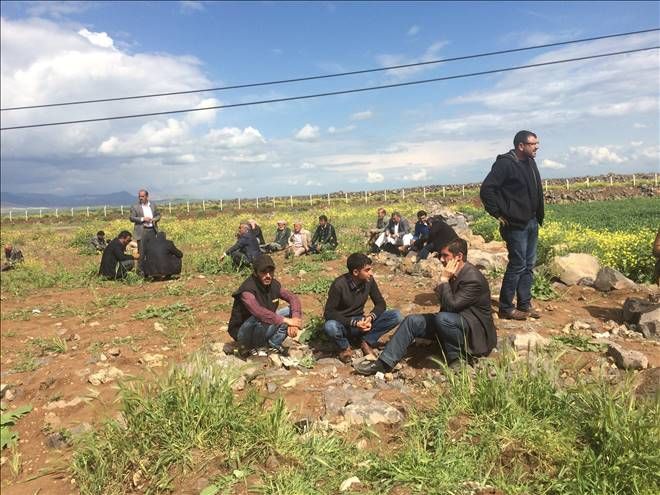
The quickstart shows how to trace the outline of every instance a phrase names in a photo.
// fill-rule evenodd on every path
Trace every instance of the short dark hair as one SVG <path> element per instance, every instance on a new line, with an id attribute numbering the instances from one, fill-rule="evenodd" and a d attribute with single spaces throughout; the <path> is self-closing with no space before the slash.
<path id="1" fill-rule="evenodd" d="M 348 271 L 352 273 L 354 269 L 360 270 L 364 268 L 365 266 L 373 264 L 371 259 L 366 255 L 362 253 L 353 253 L 347 257 L 347 267 Z"/>
<path id="2" fill-rule="evenodd" d="M 514 143 L 514 148 L 517 148 L 518 144 L 522 143 L 526 144 L 529 137 L 532 136 L 536 138 L 538 138 L 536 134 L 530 131 L 525 130 L 521 130 L 514 136 L 513 145 Z"/>
<path id="3" fill-rule="evenodd" d="M 401 216 L 399 212 L 397 211 L 393 211 L 391 215 L 393 216 L 391 217 L 398 216 L 400 217 Z"/>
<path id="4" fill-rule="evenodd" d="M 461 238 L 456 238 L 445 245 L 442 249 L 446 249 L 455 256 L 459 253 L 463 253 L 463 260 L 467 261 L 468 250 L 467 241 Z"/>
<path id="5" fill-rule="evenodd" d="M 322 221 L 328 222 L 328 219 L 326 215 L 324 214 L 323 214 L 318 217 L 319 220 L 324 220 Z"/>
<path id="6" fill-rule="evenodd" d="M 99 236 L 105 236 L 105 232 L 101 230 L 99 231 L 98 231 L 96 235 Z"/>
<path id="7" fill-rule="evenodd" d="M 133 235 L 128 231 L 124 230 L 120 232 L 117 237 L 120 238 L 132 237 L 131 236 Z"/>
<path id="8" fill-rule="evenodd" d="M 417 212 L 417 217 L 420 218 L 423 216 L 427 216 L 427 212 L 423 210 L 421 210 Z"/>

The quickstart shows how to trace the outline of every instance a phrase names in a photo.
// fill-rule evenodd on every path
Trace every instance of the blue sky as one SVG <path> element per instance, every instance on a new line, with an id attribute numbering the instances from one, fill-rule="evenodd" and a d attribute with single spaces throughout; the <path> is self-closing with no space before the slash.
<path id="1" fill-rule="evenodd" d="M 17 192 L 44 192 L 60 194 L 98 193 L 149 188 L 154 197 L 232 198 L 392 188 L 481 181 L 497 154 L 506 152 L 517 129 L 536 131 L 542 144 L 537 159 L 544 178 L 620 172 L 658 171 L 660 162 L 659 125 L 660 54 L 659 50 L 599 60 L 350 95 L 162 117 L 2 132 L 2 189 Z M 1 51 L 2 107 L 210 87 L 379 67 L 656 27 L 660 25 L 659 2 L 405 2 L 216 3 L 202 2 L 2 2 Z M 637 36 L 424 67 L 286 85 L 124 102 L 2 113 L 2 126 L 216 105 L 416 80 L 660 44 L 660 35 L 656 32 Z"/>

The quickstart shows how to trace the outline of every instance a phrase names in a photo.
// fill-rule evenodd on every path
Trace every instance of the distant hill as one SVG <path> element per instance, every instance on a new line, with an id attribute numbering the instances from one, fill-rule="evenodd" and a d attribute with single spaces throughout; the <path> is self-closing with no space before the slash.
<path id="1" fill-rule="evenodd" d="M 61 196 L 52 194 L 22 193 L 0 192 L 0 203 L 3 208 L 14 207 L 70 207 L 93 206 L 101 206 L 106 205 L 110 206 L 129 205 L 137 201 L 136 195 L 124 191 L 107 194 L 100 194 Z"/>

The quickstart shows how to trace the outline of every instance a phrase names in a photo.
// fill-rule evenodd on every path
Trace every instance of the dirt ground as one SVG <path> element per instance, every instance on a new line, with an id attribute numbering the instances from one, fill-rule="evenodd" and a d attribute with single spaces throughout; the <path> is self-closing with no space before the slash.
<path id="1" fill-rule="evenodd" d="M 72 454 L 71 446 L 53 444 L 48 435 L 63 428 L 79 431 L 99 424 L 118 413 L 116 382 L 94 386 L 89 381 L 89 375 L 114 366 L 127 375 L 143 378 L 162 373 L 172 364 L 184 361 L 193 352 L 209 344 L 231 342 L 226 330 L 231 300 L 229 293 L 236 285 L 236 279 L 228 276 L 197 276 L 177 282 L 193 295 L 168 296 L 168 282 L 158 282 L 138 288 L 109 283 L 95 290 L 40 290 L 22 298 L 3 293 L 1 338 L 2 354 L 2 383 L 10 386 L 13 400 L 3 400 L 10 408 L 30 403 L 35 408 L 19 421 L 15 429 L 19 433 L 22 470 L 16 478 L 10 468 L 8 449 L 1 454 L 6 457 L 1 469 L 2 493 L 6 495 L 78 493 L 75 482 L 66 470 Z M 404 384 L 398 387 L 382 387 L 373 379 L 354 375 L 351 367 L 329 358 L 331 353 L 318 352 L 316 365 L 310 370 L 271 370 L 270 379 L 278 387 L 271 393 L 265 380 L 254 383 L 268 397 L 284 396 L 294 419 L 317 420 L 325 415 L 324 391 L 348 382 L 360 389 L 378 388 L 377 397 L 404 411 L 412 406 L 425 407 L 438 399 L 423 382 L 439 373 L 431 358 L 437 350 L 432 346 L 417 346 L 394 377 Z M 560 289 L 560 299 L 537 303 L 543 318 L 526 322 L 496 321 L 500 344 L 506 342 L 509 335 L 534 331 L 546 337 L 559 334 L 566 325 L 578 320 L 590 324 L 589 332 L 602 332 L 607 319 L 621 323 L 621 305 L 628 295 L 644 296 L 656 289 L 647 286 L 635 291 L 598 292 L 589 287 L 576 287 Z M 438 311 L 430 279 L 393 273 L 385 265 L 375 265 L 375 275 L 390 307 L 399 309 L 405 314 Z M 193 324 L 171 331 L 155 328 L 156 319 L 136 320 L 132 316 L 150 304 L 160 306 L 180 302 L 192 307 Z M 607 362 L 602 352 L 581 352 L 569 348 L 560 362 L 567 375 L 595 372 Z M 47 352 L 36 356 L 36 370 L 16 372 L 28 351 L 35 351 L 33 339 L 59 337 L 67 341 L 66 353 Z M 627 348 L 641 351 L 649 358 L 649 368 L 660 366 L 660 348 L 657 341 L 618 336 L 610 338 Z M 325 295 L 301 295 L 305 315 L 321 315 Z M 332 278 L 344 272 L 343 259 L 327 262 L 321 275 Z M 128 297 L 127 307 L 99 306 L 98 302 L 118 294 Z M 300 277 L 279 271 L 276 275 L 286 287 L 296 287 Z M 149 367 L 144 354 L 164 355 L 162 366 Z M 226 288 L 225 295 L 204 295 L 204 288 Z M 259 366 L 274 367 L 267 359 L 258 359 Z M 180 489 L 176 493 L 200 493 L 192 488 Z M 492 294 L 499 292 L 495 280 Z"/>

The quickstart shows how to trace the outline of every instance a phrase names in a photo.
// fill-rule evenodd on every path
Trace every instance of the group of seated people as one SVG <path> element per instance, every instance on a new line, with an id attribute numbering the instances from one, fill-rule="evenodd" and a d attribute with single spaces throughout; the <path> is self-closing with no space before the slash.
<path id="1" fill-rule="evenodd" d="M 397 211 L 392 212 L 389 222 L 385 220 L 386 214 L 385 208 L 378 208 L 376 228 L 370 230 L 370 238 L 368 242 L 371 252 L 376 253 L 384 251 L 401 256 L 413 251 L 417 253 L 417 261 L 427 259 L 430 253 L 436 251 L 451 240 L 457 237 L 452 227 L 447 224 L 444 218 L 440 215 L 429 217 L 424 209 L 417 212 L 417 221 L 412 229 L 408 220 Z"/>
<path id="2" fill-rule="evenodd" d="M 253 218 L 239 223 L 236 242 L 222 254 L 221 260 L 230 255 L 234 266 L 250 265 L 261 253 L 273 253 L 284 250 L 286 258 L 301 256 L 307 254 L 315 254 L 336 249 L 338 243 L 335 228 L 330 224 L 326 215 L 320 215 L 318 219 L 318 225 L 313 235 L 307 230 L 303 228 L 302 222 L 298 221 L 294 222 L 292 231 L 285 220 L 278 220 L 273 242 L 265 243 L 261 228 Z"/>
<path id="3" fill-rule="evenodd" d="M 372 260 L 366 254 L 354 253 L 347 257 L 347 272 L 336 278 L 330 287 L 324 311 L 324 332 L 337 346 L 337 356 L 344 363 L 353 363 L 356 372 L 365 375 L 390 372 L 405 355 L 409 346 L 417 338 L 431 339 L 439 342 L 448 367 L 455 370 L 461 367 L 462 361 L 488 355 L 496 345 L 497 337 L 491 311 L 491 301 L 489 285 L 483 274 L 467 260 L 467 242 L 457 236 L 438 250 L 443 269 L 440 278 L 435 280 L 433 289 L 440 305 L 439 312 L 427 314 L 414 314 L 404 317 L 398 309 L 388 309 L 373 274 Z M 296 337 L 303 326 L 302 304 L 299 298 L 292 291 L 285 289 L 275 277 L 275 263 L 269 254 L 258 254 L 252 263 L 253 271 L 232 295 L 234 299 L 228 326 L 229 335 L 238 343 L 238 352 L 244 357 L 262 348 L 283 354 L 288 353 L 283 344 L 287 337 Z M 381 336 L 399 326 L 377 358 L 375 348 L 381 345 Z M 353 345 L 359 346 L 364 356 L 373 355 L 371 359 L 353 361 Z M 370 298 L 373 307 L 369 312 L 364 307 Z M 288 307 L 278 308 L 279 300 L 287 301 Z"/>
<path id="4" fill-rule="evenodd" d="M 95 237 L 90 241 L 102 254 L 99 271 L 99 275 L 108 279 L 123 279 L 137 266 L 137 271 L 146 278 L 152 280 L 164 280 L 176 277 L 181 273 L 183 253 L 177 248 L 172 241 L 168 240 L 164 231 L 158 231 L 153 239 L 148 242 L 142 242 L 140 247 L 141 253 L 136 249 L 137 245 L 132 239 L 132 234 L 125 230 L 119 233 L 117 237 L 106 244 L 104 231 L 99 231 Z M 125 254 L 130 249 L 133 253 Z M 98 248 L 103 245 L 103 250 Z"/>

